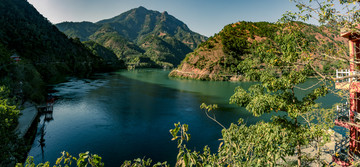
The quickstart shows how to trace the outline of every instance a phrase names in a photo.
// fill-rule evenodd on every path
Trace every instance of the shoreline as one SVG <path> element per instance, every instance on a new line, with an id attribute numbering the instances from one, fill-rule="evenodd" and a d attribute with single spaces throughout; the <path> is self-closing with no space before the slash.
<path id="1" fill-rule="evenodd" d="M 20 114 L 18 120 L 19 121 L 18 125 L 15 130 L 15 131 L 19 133 L 19 137 L 24 138 L 26 133 L 28 132 L 31 126 L 34 122 L 39 113 L 36 107 L 36 105 L 28 102 L 26 102 L 23 107 L 25 108 L 22 110 L 20 110 Z"/>
<path id="2" fill-rule="evenodd" d="M 205 73 L 197 72 L 188 72 L 176 69 L 172 70 L 171 70 L 168 76 L 170 77 L 186 79 L 195 80 L 214 81 L 220 81 L 239 82 L 248 82 L 244 77 L 243 75 L 227 74 L 211 74 L 204 72 Z"/>
<path id="3" fill-rule="evenodd" d="M 170 77 L 183 79 L 194 80 L 212 81 L 216 81 L 235 82 L 258 82 L 256 81 L 251 81 L 247 79 L 242 75 L 230 74 L 213 74 L 197 72 L 187 72 L 182 70 L 176 69 L 172 69 L 174 70 L 171 70 L 168 76 Z M 315 79 L 319 77 L 313 76 L 307 76 L 308 79 Z"/>

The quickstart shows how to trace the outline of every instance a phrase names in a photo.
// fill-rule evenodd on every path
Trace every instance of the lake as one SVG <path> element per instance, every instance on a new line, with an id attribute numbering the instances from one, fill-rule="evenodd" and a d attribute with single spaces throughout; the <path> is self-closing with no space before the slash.
<path id="1" fill-rule="evenodd" d="M 101 155 L 106 166 L 120 166 L 124 160 L 132 160 L 136 158 L 151 158 L 155 162 L 167 161 L 173 166 L 176 159 L 177 149 L 176 141 L 171 141 L 169 130 L 173 128 L 175 123 L 180 122 L 189 125 L 189 133 L 193 136 L 187 146 L 194 150 L 201 151 L 205 145 L 209 145 L 213 152 L 217 150 L 221 136 L 221 127 L 213 121 L 206 117 L 205 111 L 198 108 L 202 103 L 219 105 L 219 109 L 214 113 L 218 121 L 227 127 L 232 123 L 236 123 L 240 117 L 248 124 L 253 124 L 261 120 L 269 121 L 271 114 L 266 114 L 261 117 L 254 117 L 243 108 L 229 104 L 229 99 L 238 85 L 247 88 L 255 83 L 249 82 L 224 82 L 185 80 L 168 78 L 169 71 L 154 69 L 142 69 L 131 71 L 124 70 L 107 74 L 98 74 L 88 79 L 82 79 L 70 78 L 68 82 L 55 85 L 52 88 L 54 96 L 58 97 L 54 105 L 53 120 L 48 122 L 44 121 L 44 116 L 41 116 L 34 142 L 28 155 L 34 157 L 36 163 L 48 161 L 52 164 L 61 156 L 60 152 L 66 151 L 76 157 L 78 153 L 89 151 L 93 154 Z M 328 107 L 341 100 L 331 94 L 319 100 L 324 107 Z M 318 82 L 314 78 L 299 86 L 305 88 Z M 43 145 L 39 144 L 42 136 L 44 140 Z"/>

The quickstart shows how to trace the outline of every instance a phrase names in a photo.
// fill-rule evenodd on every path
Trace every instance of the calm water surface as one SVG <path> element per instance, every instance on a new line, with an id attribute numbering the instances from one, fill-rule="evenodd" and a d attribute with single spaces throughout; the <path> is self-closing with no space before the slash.
<path id="1" fill-rule="evenodd" d="M 59 97 L 54 106 L 53 120 L 49 122 L 44 122 L 41 116 L 37 134 L 29 154 L 34 157 L 36 163 L 47 161 L 55 162 L 61 152 L 65 150 L 75 156 L 79 153 L 89 151 L 102 157 L 106 166 L 120 166 L 124 160 L 131 160 L 144 157 L 152 159 L 156 162 L 169 161 L 173 166 L 177 153 L 176 142 L 172 141 L 169 131 L 178 122 L 189 124 L 189 132 L 192 136 L 189 147 L 200 152 L 205 145 L 209 145 L 216 152 L 221 136 L 221 127 L 206 117 L 205 112 L 199 108 L 202 102 L 209 104 L 217 103 L 220 108 L 215 113 L 217 120 L 227 127 L 233 122 L 237 122 L 238 118 L 243 118 L 247 124 L 253 124 L 261 120 L 269 120 L 270 114 L 255 118 L 243 108 L 228 104 L 230 96 L 238 85 L 247 88 L 254 83 L 245 82 L 241 83 L 229 82 L 212 82 L 188 80 L 172 79 L 167 78 L 169 71 L 144 69 L 133 71 L 120 71 L 116 73 L 96 75 L 91 79 L 71 79 L 67 82 L 54 86 L 54 95 Z M 329 107 L 340 100 L 331 94 L 319 100 L 325 107 Z M 314 84 L 317 80 L 311 80 L 300 86 L 305 87 Z M 45 141 L 43 147 L 40 145 L 41 135 Z"/>

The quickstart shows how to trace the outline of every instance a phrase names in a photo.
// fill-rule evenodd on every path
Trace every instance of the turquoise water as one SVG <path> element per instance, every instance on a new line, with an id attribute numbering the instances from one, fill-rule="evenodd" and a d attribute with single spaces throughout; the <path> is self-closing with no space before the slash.
<path id="1" fill-rule="evenodd" d="M 130 160 L 140 157 L 152 158 L 155 162 L 162 161 L 167 161 L 173 164 L 177 154 L 176 142 L 171 141 L 170 129 L 174 127 L 174 123 L 180 122 L 188 124 L 192 138 L 188 146 L 200 152 L 205 145 L 209 145 L 216 152 L 221 136 L 221 127 L 206 117 L 205 112 L 198 107 L 203 103 L 211 104 L 215 103 L 219 105 L 219 109 L 214 113 L 217 120 L 227 127 L 233 122 L 237 122 L 238 118 L 243 118 L 247 124 L 253 124 L 261 120 L 269 120 L 272 114 L 266 114 L 261 117 L 254 117 L 244 109 L 227 103 L 237 85 L 246 88 L 255 83 L 249 82 L 219 82 L 171 79 L 167 77 L 169 71 L 149 69 L 132 71 L 121 71 L 110 74 L 100 74 L 88 79 L 80 79 L 72 78 L 67 82 L 53 86 L 54 94 L 58 99 L 54 106 L 53 120 L 45 123 L 42 115 L 38 128 L 38 132 L 29 154 L 34 157 L 37 163 L 46 161 L 55 162 L 57 157 L 60 157 L 60 152 L 65 150 L 74 155 L 87 151 L 102 156 L 106 166 L 120 166 L 124 160 Z M 329 107 L 340 100 L 334 96 L 330 95 L 325 98 L 320 99 L 324 107 Z M 317 82 L 315 78 L 300 86 L 305 88 Z M 40 143 L 42 135 L 44 140 L 42 147 Z"/>

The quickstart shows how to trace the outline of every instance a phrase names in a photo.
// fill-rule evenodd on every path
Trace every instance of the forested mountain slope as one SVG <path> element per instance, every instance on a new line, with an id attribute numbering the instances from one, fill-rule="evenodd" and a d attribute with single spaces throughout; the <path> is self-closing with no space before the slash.
<path id="1" fill-rule="evenodd" d="M 206 80 L 232 80 L 236 81 L 241 80 L 253 80 L 245 75 L 245 70 L 251 69 L 258 69 L 267 68 L 259 57 L 259 54 L 267 54 L 258 52 L 261 51 L 272 50 L 279 46 L 278 39 L 277 41 L 278 34 L 283 33 L 277 24 L 262 22 L 243 22 L 226 25 L 220 32 L 203 43 L 193 52 L 188 54 L 179 67 L 171 72 L 169 76 Z M 290 25 L 299 27 L 305 42 L 309 45 L 309 49 L 316 47 L 314 55 L 319 55 L 323 52 L 331 51 L 335 52 L 341 47 L 345 47 L 346 42 L 345 39 L 341 38 L 339 32 L 332 32 L 325 26 L 320 27 L 299 22 L 294 22 Z M 335 69 L 344 67 L 347 65 L 339 61 L 317 62 L 317 68 L 321 71 L 327 73 L 334 73 Z"/>
<path id="2" fill-rule="evenodd" d="M 73 39 L 69 39 L 66 35 L 61 32 L 45 18 L 30 4 L 25 0 L 0 0 L 0 43 L 1 57 L 0 66 L 1 84 L 6 85 L 12 85 L 13 90 L 21 86 L 25 92 L 25 96 L 37 96 L 36 93 L 40 92 L 41 86 L 44 82 L 48 82 L 64 76 L 74 75 L 79 76 L 86 76 L 96 70 L 100 70 L 106 64 L 103 58 L 92 54 L 90 49 L 86 48 L 79 40 Z M 22 60 L 18 63 L 14 63 L 9 57 L 16 53 Z M 24 85 L 17 85 L 14 83 L 21 83 Z M 34 92 L 35 93 L 27 92 L 26 90 Z"/>
<path id="3" fill-rule="evenodd" d="M 207 39 L 206 37 L 192 31 L 184 23 L 165 12 L 161 13 L 157 11 L 149 10 L 143 7 L 139 7 L 123 13 L 115 17 L 94 23 L 86 22 L 64 22 L 56 25 L 59 29 L 70 37 L 76 37 L 83 41 L 92 40 L 114 51 L 119 58 L 125 61 L 129 64 L 143 64 L 146 66 L 155 66 L 172 67 L 178 65 L 185 55 L 190 52 Z M 146 60 L 150 59 L 151 61 L 146 63 L 139 61 L 140 59 Z"/>

